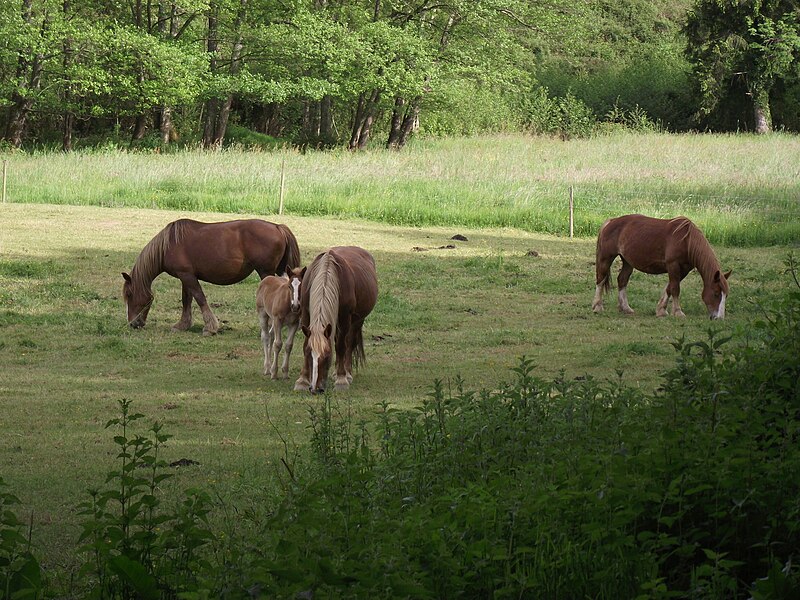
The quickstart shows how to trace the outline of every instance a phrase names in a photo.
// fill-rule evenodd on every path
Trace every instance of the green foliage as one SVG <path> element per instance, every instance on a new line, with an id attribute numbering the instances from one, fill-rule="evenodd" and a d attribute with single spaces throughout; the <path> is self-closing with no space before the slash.
<path id="1" fill-rule="evenodd" d="M 0 477 L 0 600 L 36 598 L 41 593 L 43 586 L 40 564 L 30 550 L 29 541 L 22 535 L 23 526 L 12 509 L 20 503 L 18 498 L 4 490 L 7 485 Z"/>
<path id="2" fill-rule="evenodd" d="M 769 120 L 770 96 L 777 89 L 775 84 L 792 83 L 800 76 L 797 66 L 800 53 L 800 26 L 796 4 L 786 0 L 751 1 L 742 2 L 727 0 L 697 0 L 687 19 L 686 30 L 688 41 L 687 53 L 693 65 L 701 99 L 700 111 L 703 116 L 709 115 L 731 94 L 746 94 L 751 98 L 753 108 L 763 110 Z"/>
<path id="3" fill-rule="evenodd" d="M 89 490 L 91 500 L 79 505 L 79 513 L 85 517 L 80 543 L 86 561 L 81 571 L 82 575 L 91 577 L 93 598 L 158 598 L 196 589 L 197 574 L 211 567 L 200 551 L 213 537 L 206 524 L 211 502 L 207 493 L 199 490 L 189 490 L 179 506 L 171 510 L 163 506 L 159 493 L 162 483 L 171 476 L 163 471 L 167 465 L 158 455 L 162 447 L 171 436 L 163 433 L 159 423 L 153 424 L 147 435 L 131 434 L 129 428 L 144 415 L 130 412 L 130 403 L 124 399 L 120 402 L 121 416 L 107 422 L 106 427 L 117 426 L 121 433 L 113 437 L 118 449 L 119 469 L 107 473 L 105 490 Z"/>
<path id="4" fill-rule="evenodd" d="M 379 406 L 378 447 L 350 443 L 346 416 L 337 415 L 328 398 L 313 416 L 318 466 L 303 478 L 264 529 L 264 556 L 247 565 L 242 580 L 278 596 L 311 593 L 333 596 L 495 597 L 702 598 L 789 598 L 800 590 L 800 573 L 794 563 L 800 542 L 800 454 L 796 442 L 800 429 L 800 373 L 796 358 L 800 349 L 800 287 L 795 280 L 783 301 L 765 309 L 765 318 L 731 351 L 731 337 L 711 329 L 707 342 L 675 342 L 678 360 L 652 398 L 622 384 L 622 376 L 605 383 L 589 379 L 537 379 L 532 361 L 522 358 L 512 383 L 497 391 L 465 392 L 462 383 L 437 381 L 427 399 L 414 411 L 395 410 L 385 401 Z M 788 269 L 795 279 L 798 266 L 789 258 Z"/>

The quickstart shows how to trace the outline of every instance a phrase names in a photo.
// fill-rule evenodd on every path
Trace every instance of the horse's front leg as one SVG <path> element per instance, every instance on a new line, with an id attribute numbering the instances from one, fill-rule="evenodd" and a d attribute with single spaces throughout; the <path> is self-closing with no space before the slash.
<path id="1" fill-rule="evenodd" d="M 203 335 L 213 335 L 217 333 L 219 329 L 219 322 L 209 306 L 203 291 L 197 279 L 194 275 L 187 274 L 179 277 L 197 303 L 200 308 L 204 321 Z"/>
<path id="2" fill-rule="evenodd" d="M 670 298 L 670 284 L 668 283 L 665 288 L 660 299 L 657 304 L 656 317 L 663 317 L 668 315 L 667 309 L 667 305 Z"/>
<path id="3" fill-rule="evenodd" d="M 620 311 L 626 314 L 634 314 L 634 310 L 629 305 L 627 295 L 627 286 L 633 270 L 633 266 L 622 257 L 622 266 L 618 278 L 618 302 Z"/>
<path id="4" fill-rule="evenodd" d="M 270 356 L 271 348 L 271 337 L 269 317 L 260 308 L 258 313 L 261 332 L 260 337 L 262 344 L 264 355 L 263 372 L 265 376 L 269 373 Z"/>
<path id="5" fill-rule="evenodd" d="M 284 357 L 282 365 L 282 379 L 288 379 L 288 374 L 290 357 L 293 347 L 294 338 L 299 325 L 299 320 L 292 323 L 290 323 L 287 328 L 287 334 L 284 352 Z"/>
<path id="6" fill-rule="evenodd" d="M 270 333 L 272 344 L 272 349 L 270 375 L 271 379 L 277 379 L 277 371 L 279 355 L 283 344 L 282 339 L 282 333 L 283 321 L 279 318 L 273 317 Z"/>
<path id="7" fill-rule="evenodd" d="M 311 353 L 307 351 L 308 342 L 308 338 L 305 336 L 303 348 L 304 357 L 300 375 L 296 381 L 294 387 L 294 391 L 309 391 L 310 386 L 311 362 Z"/>
<path id="8" fill-rule="evenodd" d="M 680 282 L 686 275 L 680 267 L 679 265 L 668 265 L 669 281 L 667 289 L 667 294 L 672 297 L 672 316 L 685 317 L 685 315 L 681 308 L 679 299 L 680 293 Z"/>
<path id="9" fill-rule="evenodd" d="M 180 321 L 171 327 L 173 331 L 186 331 L 191 327 L 192 321 L 192 295 L 185 282 L 181 279 L 182 295 L 182 313 Z"/>
<path id="10" fill-rule="evenodd" d="M 351 323 L 349 318 L 339 322 L 336 338 L 336 373 L 335 390 L 346 390 L 349 386 L 352 380 L 352 375 L 348 378 L 349 371 L 348 366 L 351 350 Z"/>

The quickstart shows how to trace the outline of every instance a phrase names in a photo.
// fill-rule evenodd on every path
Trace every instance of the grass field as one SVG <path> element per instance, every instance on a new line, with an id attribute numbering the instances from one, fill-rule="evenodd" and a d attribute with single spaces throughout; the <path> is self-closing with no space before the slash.
<path id="1" fill-rule="evenodd" d="M 575 235 L 593 235 L 608 216 L 639 211 L 664 218 L 684 214 L 697 221 L 712 242 L 733 245 L 787 244 L 800 238 L 800 137 L 785 135 L 760 136 L 636 134 L 622 133 L 588 140 L 563 141 L 517 135 L 417 142 L 402 152 L 373 151 L 354 154 L 343 150 L 302 154 L 293 150 L 265 153 L 231 150 L 216 154 L 200 151 L 162 155 L 91 152 L 67 154 L 16 154 L 9 156 L 8 196 L 13 202 L 90 205 L 267 214 L 278 211 L 281 168 L 285 164 L 285 206 L 287 215 L 360 218 L 383 223 L 414 226 L 512 227 L 526 231 L 564 235 L 568 232 L 568 202 L 570 185 L 575 193 Z"/>
<path id="2" fill-rule="evenodd" d="M 75 506 L 112 466 L 115 450 L 104 424 L 117 414 L 117 401 L 124 398 L 175 436 L 168 445 L 166 460 L 193 459 L 201 466 L 179 470 L 172 486 L 204 485 L 243 510 L 268 488 L 285 440 L 300 445 L 308 438 L 308 409 L 319 401 L 291 391 L 291 382 L 271 382 L 261 375 L 262 358 L 254 307 L 255 277 L 231 287 L 207 286 L 207 293 L 225 327 L 215 338 L 202 337 L 198 322 L 189 333 L 172 333 L 168 327 L 179 318 L 179 282 L 163 274 L 154 284 L 156 298 L 146 329 L 132 332 L 126 325 L 120 295 L 122 270 L 128 270 L 143 245 L 167 222 L 183 214 L 169 211 L 9 204 L 2 207 L 0 247 L 0 472 L 32 516 L 34 542 L 42 546 L 49 569 L 74 567 Z M 655 318 L 654 309 L 664 280 L 635 274 L 630 289 L 631 304 L 639 313 L 625 318 L 612 309 L 601 315 L 591 314 L 593 241 L 557 238 L 509 229 L 486 230 L 395 227 L 364 222 L 289 217 L 284 220 L 298 236 L 305 261 L 326 246 L 353 243 L 369 248 L 377 259 L 381 292 L 378 305 L 365 326 L 367 365 L 357 373 L 351 392 L 337 395 L 340 407 L 359 419 L 371 420 L 380 400 L 405 408 L 419 404 L 436 378 L 463 377 L 470 388 L 494 387 L 510 379 L 509 370 L 523 354 L 534 358 L 542 375 L 615 377 L 614 369 L 624 369 L 627 382 L 652 389 L 674 358 L 670 342 L 681 335 L 702 339 L 707 329 L 735 329 L 758 313 L 754 302 L 781 287 L 784 249 L 717 248 L 724 267 L 735 269 L 726 322 L 709 323 L 699 297 L 700 281 L 695 273 L 687 279 L 682 296 L 686 320 Z M 292 374 L 299 370 L 300 351 L 292 356 Z M 466 243 L 449 240 L 455 232 L 467 236 Z M 221 219 L 232 215 L 200 214 L 203 219 Z M 436 249 L 452 243 L 455 249 Z"/>
<path id="3" fill-rule="evenodd" d="M 271 382 L 261 374 L 262 356 L 254 301 L 256 277 L 231 287 L 206 286 L 206 293 L 225 329 L 216 337 L 203 338 L 197 309 L 192 331 L 174 334 L 169 328 L 180 316 L 179 282 L 163 274 L 154 284 L 155 302 L 145 330 L 128 329 L 121 300 L 122 271 L 128 271 L 145 243 L 168 222 L 183 215 L 210 221 L 250 215 L 287 223 L 299 239 L 304 262 L 331 245 L 358 244 L 377 257 L 380 299 L 365 328 L 367 362 L 348 393 L 335 394 L 339 408 L 357 420 L 372 420 L 379 401 L 406 408 L 420 404 L 437 377 L 450 382 L 460 374 L 470 389 L 494 388 L 513 378 L 509 371 L 523 354 L 533 358 L 543 376 L 614 378 L 619 368 L 630 385 L 656 388 L 660 372 L 674 363 L 671 341 L 682 336 L 701 340 L 709 329 L 740 331 L 760 312 L 756 303 L 784 286 L 783 261 L 792 244 L 763 247 L 715 246 L 723 267 L 734 271 L 726 321 L 710 323 L 700 299 L 700 278 L 693 272 L 681 288 L 686 320 L 653 316 L 665 278 L 634 274 L 628 293 L 636 316 L 620 316 L 610 296 L 605 314 L 595 315 L 589 310 L 594 290 L 594 239 L 546 235 L 515 227 L 481 227 L 477 217 L 457 226 L 400 226 L 351 217 L 347 210 L 331 209 L 336 218 L 300 215 L 294 204 L 302 196 L 290 177 L 286 215 L 277 217 L 273 202 L 253 207 L 254 196 L 277 197 L 276 187 L 266 184 L 282 157 L 228 153 L 220 155 L 12 156 L 12 202 L 0 206 L 0 474 L 23 502 L 22 515 L 31 519 L 33 538 L 49 572 L 65 574 L 74 568 L 79 519 L 74 508 L 90 488 L 100 486 L 115 460 L 115 449 L 105 423 L 118 414 L 117 401 L 124 398 L 174 436 L 166 450 L 168 462 L 187 457 L 200 465 L 178 470 L 169 484 L 179 490 L 197 484 L 214 491 L 224 510 L 263 511 L 281 455 L 308 440 L 309 412 L 320 400 L 291 391 L 292 382 Z M 495 161 L 477 169 L 469 152 L 453 142 L 448 160 L 463 163 L 436 179 L 436 155 L 423 146 L 412 155 L 389 153 L 339 156 L 287 154 L 287 164 L 314 175 L 317 199 L 335 187 L 334 198 L 364 197 L 387 168 L 428 173 L 417 192 L 416 205 L 447 214 L 447 200 L 435 191 L 490 186 L 500 194 L 529 185 L 515 180 L 515 169 Z M 799 177 L 784 174 L 785 158 L 774 154 L 773 171 L 737 188 L 753 187 L 753 198 L 793 193 Z M 204 169 L 220 203 L 209 207 L 195 195 L 201 187 L 189 180 Z M 597 155 L 572 171 L 562 161 L 543 185 L 558 188 L 555 171 L 588 178 Z M 387 177 L 374 205 L 400 202 L 393 186 Z M 301 354 L 299 341 L 292 359 L 291 375 L 297 377 Z M 182 197 L 187 204 L 179 211 L 161 208 Z M 674 178 L 688 177 L 689 166 L 677 164 Z M 777 138 L 783 150 L 798 143 L 794 138 Z M 468 241 L 451 241 L 453 234 L 464 234 Z M 459 221 L 457 211 L 441 220 Z M 745 137 L 744 145 L 762 143 Z M 223 510 L 221 519 L 236 520 Z M 199 206 L 216 212 L 191 211 Z"/>

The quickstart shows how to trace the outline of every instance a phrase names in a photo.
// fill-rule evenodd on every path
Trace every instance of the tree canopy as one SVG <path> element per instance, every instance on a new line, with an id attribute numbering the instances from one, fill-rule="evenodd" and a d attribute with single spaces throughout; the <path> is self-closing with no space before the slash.
<path id="1" fill-rule="evenodd" d="M 565 134 L 566 124 L 580 122 L 644 123 L 669 129 L 741 126 L 739 95 L 754 99 L 753 128 L 762 129 L 759 114 L 783 127 L 798 128 L 798 10 L 792 0 L 697 0 L 691 9 L 687 0 L 592 0 L 581 4 L 559 0 L 289 0 L 10 0 L 0 5 L 0 130 L 5 144 L 62 146 L 101 143 L 105 139 L 157 146 L 180 140 L 214 149 L 232 137 L 229 125 L 316 148 L 344 144 L 353 150 L 377 143 L 398 149 L 413 133 L 457 135 L 481 131 L 530 129 Z"/>

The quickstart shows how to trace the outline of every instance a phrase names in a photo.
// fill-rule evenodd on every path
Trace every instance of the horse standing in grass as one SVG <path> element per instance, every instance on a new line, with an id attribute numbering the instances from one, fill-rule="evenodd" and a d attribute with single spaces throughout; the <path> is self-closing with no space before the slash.
<path id="1" fill-rule="evenodd" d="M 272 379 L 277 379 L 278 359 L 282 346 L 282 329 L 285 324 L 287 328 L 286 346 L 282 366 L 282 379 L 288 379 L 289 361 L 293 346 L 294 338 L 299 325 L 301 305 L 300 299 L 302 282 L 306 269 L 288 268 L 283 276 L 267 276 L 260 282 L 256 296 L 256 305 L 261 328 L 261 336 L 264 352 L 264 375 L 269 374 Z"/>
<path id="2" fill-rule="evenodd" d="M 337 390 L 347 389 L 353 380 L 352 369 L 364 360 L 362 329 L 364 321 L 375 305 L 378 293 L 377 278 L 374 259 L 370 253 L 358 246 L 333 247 L 318 255 L 308 267 L 303 282 L 301 300 L 301 327 L 304 334 L 304 365 L 293 389 L 316 393 L 325 392 L 334 347 L 336 355 L 336 375 L 335 386 Z"/>
<path id="3" fill-rule="evenodd" d="M 182 315 L 180 321 L 173 326 L 173 330 L 188 330 L 192 323 L 192 298 L 198 303 L 204 319 L 203 335 L 213 335 L 219 330 L 219 322 L 207 303 L 200 281 L 221 285 L 228 285 L 240 282 L 255 270 L 262 279 L 267 275 L 284 272 L 287 267 L 294 268 L 300 265 L 300 252 L 294 235 L 287 226 L 254 219 L 215 223 L 204 223 L 187 219 L 180 219 L 169 224 L 148 243 L 138 256 L 130 273 L 121 273 L 124 279 L 123 296 L 126 305 L 128 324 L 134 328 L 144 327 L 153 298 L 151 282 L 163 271 L 179 279 L 182 285 Z"/>
<path id="4" fill-rule="evenodd" d="M 697 269 L 703 281 L 702 299 L 706 306 L 711 319 L 724 319 L 726 301 L 729 294 L 728 280 L 732 271 L 723 274 L 713 250 L 701 231 L 687 218 L 660 219 L 634 214 L 610 219 L 603 224 L 598 235 L 596 250 L 596 292 L 592 306 L 595 312 L 603 311 L 603 293 L 610 290 L 610 267 L 616 257 L 620 256 L 623 265 L 618 277 L 618 294 L 619 310 L 627 314 L 634 314 L 627 300 L 627 284 L 634 268 L 648 274 L 669 274 L 669 281 L 657 305 L 656 316 L 667 316 L 667 303 L 672 297 L 672 315 L 685 316 L 679 304 L 680 283 L 692 269 Z"/>

